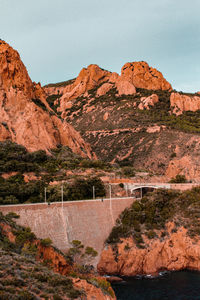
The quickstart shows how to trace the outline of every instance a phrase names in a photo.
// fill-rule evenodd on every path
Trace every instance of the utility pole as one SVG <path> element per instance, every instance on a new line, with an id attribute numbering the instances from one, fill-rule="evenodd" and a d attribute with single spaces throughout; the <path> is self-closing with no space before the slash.
<path id="1" fill-rule="evenodd" d="M 95 186 L 93 186 L 93 199 L 95 199 Z"/>
<path id="2" fill-rule="evenodd" d="M 123 184 L 125 185 L 126 195 L 128 198 L 128 185 L 127 184 Z"/>
<path id="3" fill-rule="evenodd" d="M 44 191 L 45 195 L 45 204 L 47 202 L 46 193 L 46 186 Z"/>
<path id="4" fill-rule="evenodd" d="M 63 205 L 63 183 L 61 186 L 61 199 Z"/>
<path id="5" fill-rule="evenodd" d="M 111 195 L 111 185 L 110 183 L 109 188 L 110 200 L 112 198 Z"/>

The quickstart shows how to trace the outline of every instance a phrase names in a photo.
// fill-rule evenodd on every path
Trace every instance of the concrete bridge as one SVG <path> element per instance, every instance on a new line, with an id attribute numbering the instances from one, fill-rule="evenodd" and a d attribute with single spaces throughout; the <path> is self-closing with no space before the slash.
<path id="1" fill-rule="evenodd" d="M 127 182 L 129 183 L 124 183 L 124 188 L 125 188 L 127 192 L 127 196 L 129 194 L 136 198 L 143 198 L 141 197 L 145 194 L 143 193 L 151 190 L 163 188 L 161 189 L 172 189 L 182 191 L 190 189 L 194 187 L 200 186 L 200 184 L 198 183 L 183 183 L 179 184 L 171 183 L 133 183 Z"/>

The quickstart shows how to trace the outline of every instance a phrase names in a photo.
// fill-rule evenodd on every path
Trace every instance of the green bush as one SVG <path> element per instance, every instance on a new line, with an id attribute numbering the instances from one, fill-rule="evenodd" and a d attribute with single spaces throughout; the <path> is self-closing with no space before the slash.
<path id="1" fill-rule="evenodd" d="M 168 182 L 173 183 L 186 183 L 187 181 L 186 177 L 184 176 L 186 175 L 182 175 L 178 174 L 178 176 L 177 174 L 175 178 L 170 178 L 172 179 Z"/>
<path id="2" fill-rule="evenodd" d="M 146 233 L 146 234 L 149 239 L 153 239 L 157 236 L 156 233 L 152 230 L 151 230 Z"/>
<path id="3" fill-rule="evenodd" d="M 23 246 L 26 242 L 30 241 L 31 243 L 35 238 L 36 240 L 36 237 L 34 233 L 33 233 L 29 227 L 25 227 L 27 228 L 21 228 L 17 231 L 15 232 L 16 236 L 16 244 L 20 246 Z"/>
<path id="4" fill-rule="evenodd" d="M 46 247 L 51 246 L 52 242 L 53 241 L 49 238 L 44 238 L 46 239 L 42 239 L 41 238 L 40 243 L 43 247 Z"/>
<path id="5" fill-rule="evenodd" d="M 135 176 L 135 172 L 133 167 L 132 167 L 127 166 L 123 167 L 122 171 L 124 175 L 124 176 L 129 177 L 134 177 Z"/>

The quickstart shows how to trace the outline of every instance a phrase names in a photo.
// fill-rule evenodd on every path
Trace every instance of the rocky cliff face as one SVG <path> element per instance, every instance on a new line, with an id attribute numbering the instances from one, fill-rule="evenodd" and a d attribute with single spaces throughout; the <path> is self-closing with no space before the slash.
<path id="1" fill-rule="evenodd" d="M 0 41 L 0 140 L 10 139 L 16 143 L 24 145 L 28 150 L 33 151 L 40 149 L 47 150 L 61 144 L 71 147 L 73 151 L 84 156 L 92 157 L 90 146 L 84 142 L 79 133 L 74 130 L 71 125 L 61 121 L 52 110 L 46 101 L 46 94 L 41 86 L 32 82 L 23 63 L 22 62 L 18 53 L 4 41 Z"/>
<path id="2" fill-rule="evenodd" d="M 91 65 L 86 68 L 83 68 L 76 79 L 65 87 L 54 87 L 51 85 L 46 87 L 45 90 L 48 95 L 57 94 L 61 95 L 60 99 L 57 99 L 56 105 L 58 105 L 58 111 L 63 112 L 69 106 L 68 102 L 79 97 L 88 96 L 89 91 L 98 87 L 95 97 L 106 95 L 108 91 L 112 89 L 116 89 L 118 96 L 125 95 L 132 95 L 136 93 L 136 87 L 151 90 L 171 90 L 172 88 L 170 84 L 163 77 L 162 73 L 152 68 L 145 62 L 134 62 L 125 64 L 122 68 L 121 75 L 107 71 L 102 69 L 97 65 Z"/>
<path id="3" fill-rule="evenodd" d="M 146 194 L 141 200 L 135 200 L 130 207 L 128 207 L 121 213 L 108 237 L 98 265 L 98 269 L 101 274 L 107 274 L 129 276 L 134 276 L 140 274 L 156 274 L 161 271 L 166 270 L 180 270 L 185 269 L 200 270 L 200 240 L 199 236 L 200 214 L 200 200 L 199 202 L 200 190 L 199 186 L 189 190 L 181 192 L 173 190 L 160 189 Z"/>
<path id="4" fill-rule="evenodd" d="M 194 112 L 200 109 L 200 95 L 198 94 L 192 96 L 191 94 L 189 97 L 189 95 L 177 93 L 172 93 L 170 97 L 170 104 L 173 110 L 173 113 L 177 115 L 181 115 L 184 111 L 192 111 Z"/>
<path id="5" fill-rule="evenodd" d="M 65 87 L 49 87 L 45 88 L 49 96 L 48 101 L 55 99 L 53 108 L 60 112 L 63 118 L 73 125 L 83 135 L 84 139 L 92 145 L 93 149 L 99 158 L 107 161 L 123 165 L 130 165 L 138 169 L 143 169 L 163 175 L 167 175 L 168 179 L 179 174 L 184 174 L 188 180 L 194 180 L 198 181 L 200 177 L 198 157 L 200 124 L 198 112 L 199 106 L 199 94 L 189 95 L 172 92 L 172 88 L 160 72 L 152 68 L 145 62 L 126 63 L 122 68 L 121 75 L 103 70 L 96 65 L 91 65 L 80 72 L 79 76 Z"/>
<path id="6" fill-rule="evenodd" d="M 163 240 L 155 239 L 149 240 L 145 238 L 146 249 L 139 249 L 131 238 L 123 239 L 121 243 L 117 245 L 114 249 L 110 246 L 107 249 L 103 250 L 100 261 L 98 265 L 98 269 L 101 274 L 112 274 L 124 276 L 146 275 L 150 274 L 154 275 L 161 271 L 166 270 L 170 271 L 187 269 L 200 270 L 200 241 L 198 237 L 194 240 L 187 236 L 185 228 L 181 227 L 177 232 L 173 232 L 174 224 L 168 224 L 168 236 L 162 239 Z"/>
<path id="7" fill-rule="evenodd" d="M 146 62 L 142 61 L 140 62 L 127 63 L 122 67 L 121 72 L 121 77 L 130 82 L 137 88 L 141 88 L 151 90 L 172 90 L 170 83 L 166 81 L 161 72 L 160 72 L 154 68 L 150 67 Z"/>

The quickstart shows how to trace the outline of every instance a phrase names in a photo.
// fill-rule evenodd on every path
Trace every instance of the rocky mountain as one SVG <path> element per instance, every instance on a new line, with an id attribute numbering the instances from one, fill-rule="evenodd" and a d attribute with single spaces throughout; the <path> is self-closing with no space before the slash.
<path id="1" fill-rule="evenodd" d="M 199 219 L 200 207 L 199 202 L 200 188 L 193 188 L 192 190 L 181 193 L 175 191 L 159 190 L 148 194 L 140 201 L 135 201 L 129 208 L 125 209 L 119 217 L 106 242 L 106 246 L 101 255 L 100 261 L 98 265 L 98 269 L 101 274 L 112 274 L 124 276 L 146 275 L 148 274 L 157 275 L 162 271 L 170 271 L 188 269 L 200 271 L 200 251 L 199 228 Z"/>
<path id="2" fill-rule="evenodd" d="M 199 113 L 200 93 L 188 94 L 174 91 L 168 81 L 163 77 L 162 73 L 151 67 L 145 62 L 126 63 L 122 68 L 121 75 L 104 70 L 96 65 L 91 65 L 81 70 L 77 78 L 66 82 L 44 86 L 48 96 L 47 101 L 53 110 L 78 130 L 87 142 L 91 144 L 94 151 L 100 159 L 114 163 L 118 163 L 122 166 L 132 166 L 137 169 L 146 170 L 151 173 L 164 175 L 168 178 L 181 174 L 185 175 L 188 180 L 200 180 L 199 158 L 200 142 L 200 117 Z"/>
<path id="3" fill-rule="evenodd" d="M 44 89 L 40 86 L 42 85 L 32 82 L 23 63 L 22 62 L 17 51 L 16 51 L 5 42 L 1 40 L 0 43 L 0 140 L 3 141 L 9 139 L 16 143 L 24 145 L 29 151 L 33 151 L 41 149 L 48 151 L 51 148 L 55 148 L 60 144 L 68 146 L 75 152 L 87 157 L 93 157 L 90 146 L 83 140 L 78 132 L 69 124 L 65 121 L 63 122 L 49 106 L 46 100 L 46 95 Z"/>

